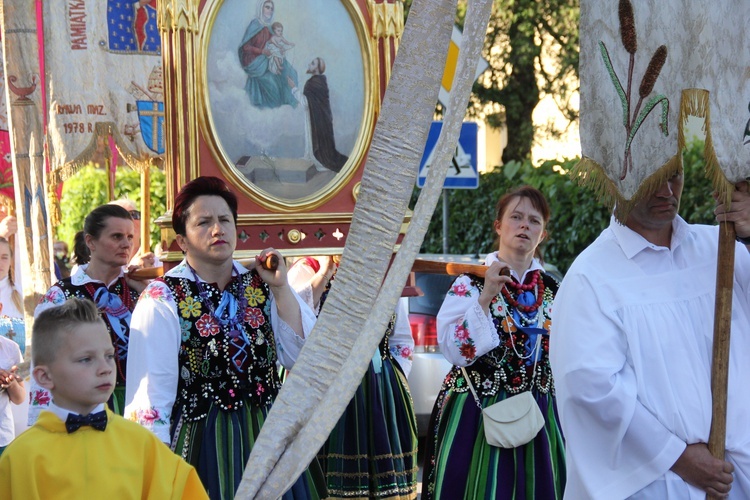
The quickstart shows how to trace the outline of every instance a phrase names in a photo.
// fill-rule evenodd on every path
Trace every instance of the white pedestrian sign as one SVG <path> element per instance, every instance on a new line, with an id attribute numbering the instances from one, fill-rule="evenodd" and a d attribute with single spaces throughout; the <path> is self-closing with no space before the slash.
<path id="1" fill-rule="evenodd" d="M 478 185 L 477 147 L 478 125 L 473 122 L 463 122 L 461 131 L 454 155 L 444 183 L 444 188 L 463 189 L 476 189 Z M 426 180 L 428 170 L 433 162 L 434 151 L 442 126 L 442 122 L 437 121 L 432 123 L 428 136 L 417 179 L 417 187 L 422 188 Z"/>

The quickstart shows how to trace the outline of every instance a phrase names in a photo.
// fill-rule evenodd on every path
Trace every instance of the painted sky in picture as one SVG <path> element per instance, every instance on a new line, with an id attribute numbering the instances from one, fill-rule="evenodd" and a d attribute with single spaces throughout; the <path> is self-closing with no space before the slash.
<path id="1" fill-rule="evenodd" d="M 283 26 L 273 57 L 275 62 L 264 67 L 258 77 L 267 81 L 275 80 L 283 82 L 296 81 L 297 91 L 283 89 L 285 96 L 268 98 L 267 107 L 254 105 L 247 89 L 248 75 L 240 60 L 239 50 L 249 26 L 256 21 L 263 5 L 249 0 L 226 0 L 220 5 L 210 32 L 206 65 L 210 111 L 216 135 L 227 157 L 233 162 L 244 156 L 266 155 L 275 158 L 298 158 L 303 156 L 305 145 L 305 116 L 303 108 L 293 96 L 295 92 L 301 92 L 310 75 L 306 73 L 311 62 L 318 57 L 324 59 L 337 150 L 348 155 L 353 149 L 363 121 L 365 90 L 363 55 L 351 16 L 341 0 L 274 0 L 273 20 Z"/>

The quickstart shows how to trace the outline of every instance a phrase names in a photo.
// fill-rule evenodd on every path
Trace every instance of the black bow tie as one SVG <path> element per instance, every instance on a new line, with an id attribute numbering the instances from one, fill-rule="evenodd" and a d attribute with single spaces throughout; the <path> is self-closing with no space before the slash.
<path id="1" fill-rule="evenodd" d="M 74 432 L 83 426 L 89 426 L 100 431 L 104 431 L 107 424 L 107 418 L 106 411 L 99 411 L 101 412 L 94 413 L 84 416 L 72 413 L 69 413 L 65 423 L 68 434 Z"/>

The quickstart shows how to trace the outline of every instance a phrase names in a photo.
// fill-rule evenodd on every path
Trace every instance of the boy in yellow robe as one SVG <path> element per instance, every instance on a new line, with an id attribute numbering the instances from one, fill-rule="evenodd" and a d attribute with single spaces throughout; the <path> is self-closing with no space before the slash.
<path id="1" fill-rule="evenodd" d="M 62 305 L 42 312 L 35 321 L 32 336 L 33 375 L 39 384 L 50 391 L 53 401 L 48 411 L 43 411 L 36 423 L 8 446 L 0 459 L 0 498 L 25 500 L 67 498 L 141 499 L 208 499 L 207 495 L 194 468 L 176 455 L 150 431 L 109 411 L 105 404 L 116 385 L 115 352 L 105 325 L 93 302 L 72 298 Z"/>

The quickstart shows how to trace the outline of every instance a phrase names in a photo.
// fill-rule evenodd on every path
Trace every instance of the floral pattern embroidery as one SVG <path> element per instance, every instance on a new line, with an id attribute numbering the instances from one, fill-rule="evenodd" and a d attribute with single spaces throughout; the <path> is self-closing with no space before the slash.
<path id="1" fill-rule="evenodd" d="M 255 307 L 265 302 L 265 297 L 262 291 L 259 288 L 249 287 L 245 289 L 245 296 L 248 301 L 248 305 Z"/>
<path id="2" fill-rule="evenodd" d="M 451 288 L 448 293 L 450 295 L 469 298 L 472 297 L 471 292 L 467 287 L 465 283 L 457 283 L 459 284 L 454 284 Z"/>
<path id="3" fill-rule="evenodd" d="M 210 314 L 204 313 L 196 323 L 196 326 L 201 337 L 205 337 L 214 336 L 218 334 L 220 330 L 219 325 L 218 326 Z"/>
<path id="4" fill-rule="evenodd" d="M 47 406 L 51 403 L 51 398 L 49 392 L 43 389 L 41 389 L 33 392 L 31 396 L 31 402 L 32 406 Z"/>
<path id="5" fill-rule="evenodd" d="M 259 308 L 255 307 L 248 307 L 245 312 L 244 321 L 249 324 L 253 328 L 258 328 L 265 323 L 265 318 L 262 312 Z"/>
<path id="6" fill-rule="evenodd" d="M 211 283 L 204 284 L 202 293 L 193 280 L 173 270 L 166 276 L 155 280 L 172 296 L 169 306 L 180 319 L 182 311 L 179 304 L 199 303 L 202 311 L 199 319 L 184 318 L 180 325 L 182 339 L 178 359 L 180 374 L 174 407 L 179 409 L 184 421 L 194 421 L 206 416 L 213 403 L 224 411 L 235 411 L 249 403 L 260 408 L 270 404 L 280 387 L 276 365 L 276 346 L 268 315 L 264 316 L 262 309 L 270 307 L 270 289 L 254 271 L 235 276 L 225 289 L 242 303 L 247 295 L 254 296 L 257 303 L 264 305 L 255 308 L 248 306 L 239 310 L 239 323 L 221 324 L 207 311 L 212 310 L 205 301 L 217 308 L 223 292 Z M 257 289 L 264 296 L 260 297 L 247 289 Z M 160 408 L 162 415 L 169 413 L 167 408 Z M 187 306 L 185 311 L 193 309 Z"/>
<path id="7" fill-rule="evenodd" d="M 490 305 L 490 314 L 500 340 L 500 345 L 479 357 L 466 321 L 455 326 L 453 332 L 453 341 L 462 356 L 471 364 L 466 369 L 480 397 L 492 396 L 503 390 L 509 394 L 515 394 L 529 389 L 533 379 L 534 389 L 541 394 L 554 394 L 554 388 L 548 356 L 549 352 L 549 334 L 542 335 L 540 347 L 541 357 L 536 366 L 528 357 L 529 335 L 526 330 L 518 328 L 511 316 L 513 309 L 496 297 Z M 542 304 L 539 308 L 539 326 L 549 332 L 551 324 L 552 303 L 559 284 L 549 275 L 543 274 L 544 288 Z M 455 366 L 446 377 L 443 388 L 460 392 L 468 391 L 462 372 Z M 459 279 L 461 287 L 454 285 L 453 289 L 461 290 L 466 289 L 468 294 L 481 292 L 483 282 L 472 278 L 470 282 Z"/>
<path id="8" fill-rule="evenodd" d="M 474 341 L 470 336 L 468 329 L 468 323 L 465 319 L 463 322 L 457 325 L 454 330 L 454 344 L 459 347 L 459 351 L 462 356 L 470 362 L 474 360 L 476 356 L 476 349 Z"/>
<path id="9" fill-rule="evenodd" d="M 390 352 L 393 357 L 400 357 L 409 360 L 413 359 L 413 351 L 411 347 L 407 345 L 394 345 L 390 347 Z"/>
<path id="10" fill-rule="evenodd" d="M 160 302 L 166 302 L 169 292 L 165 290 L 161 284 L 157 285 L 151 285 L 146 288 L 142 293 L 139 300 L 142 299 L 151 299 Z"/>
<path id="11" fill-rule="evenodd" d="M 508 314 L 506 305 L 504 300 L 498 300 L 496 296 L 492 301 L 490 305 L 490 310 L 493 316 L 505 316 Z"/>
<path id="12" fill-rule="evenodd" d="M 138 409 L 131 412 L 127 418 L 145 427 L 153 427 L 154 424 L 160 424 L 164 425 L 168 424 L 168 420 L 162 417 L 158 409 L 151 407 L 147 409 Z"/>
<path id="13" fill-rule="evenodd" d="M 43 296 L 40 302 L 41 304 L 50 303 L 58 305 L 61 304 L 67 300 L 64 292 L 58 287 L 54 286 Z"/>
<path id="14" fill-rule="evenodd" d="M 184 342 L 188 340 L 190 336 L 191 324 L 189 320 L 183 318 L 179 318 L 180 323 L 181 335 L 181 340 Z"/>
<path id="15" fill-rule="evenodd" d="M 191 296 L 189 296 L 179 303 L 179 307 L 181 315 L 185 318 L 190 318 L 191 316 L 197 318 L 201 316 L 201 304 Z"/>

